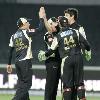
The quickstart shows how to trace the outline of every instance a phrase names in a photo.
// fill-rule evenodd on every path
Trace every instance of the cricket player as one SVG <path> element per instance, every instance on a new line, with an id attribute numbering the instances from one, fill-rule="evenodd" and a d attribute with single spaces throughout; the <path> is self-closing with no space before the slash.
<path id="1" fill-rule="evenodd" d="M 78 10 L 75 8 L 69 8 L 65 10 L 64 13 L 65 16 L 68 20 L 69 27 L 79 31 L 80 34 L 86 39 L 87 39 L 86 36 L 85 31 L 83 26 L 78 24 L 77 22 L 78 18 Z M 73 82 L 73 87 L 72 100 L 77 100 L 77 91 L 75 85 L 74 87 L 74 83 Z M 90 56 L 88 57 L 85 56 L 86 60 L 89 60 L 91 59 L 91 50 L 87 52 L 87 54 L 88 52 Z M 84 51 L 85 51 L 83 47 L 82 50 L 81 50 L 84 56 L 85 55 L 86 55 Z M 89 59 L 87 59 L 87 58 L 88 58 Z M 73 71 L 73 73 L 74 73 L 74 72 Z"/>
<path id="2" fill-rule="evenodd" d="M 11 65 L 12 53 L 14 49 L 16 54 L 15 59 L 15 63 L 16 71 L 18 78 L 18 85 L 15 95 L 12 100 L 30 100 L 28 91 L 29 91 L 30 88 L 32 84 L 32 64 L 31 59 L 33 58 L 32 53 L 31 46 L 32 40 L 32 36 L 35 36 L 33 35 L 39 32 L 43 29 L 44 25 L 44 19 L 43 21 L 44 13 L 42 12 L 42 8 L 40 8 L 39 15 L 40 19 L 40 23 L 38 28 L 34 29 L 30 29 L 30 19 L 24 18 L 26 17 L 19 18 L 17 22 L 18 30 L 11 36 L 9 45 L 8 62 L 7 68 L 7 72 L 10 73 L 12 72 L 12 67 Z"/>

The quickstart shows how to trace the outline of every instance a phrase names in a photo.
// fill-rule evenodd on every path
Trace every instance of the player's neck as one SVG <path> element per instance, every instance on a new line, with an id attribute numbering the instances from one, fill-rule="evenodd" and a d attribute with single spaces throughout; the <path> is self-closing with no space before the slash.
<path id="1" fill-rule="evenodd" d="M 71 20 L 69 24 L 71 25 L 76 22 L 74 21 L 76 20 Z"/>

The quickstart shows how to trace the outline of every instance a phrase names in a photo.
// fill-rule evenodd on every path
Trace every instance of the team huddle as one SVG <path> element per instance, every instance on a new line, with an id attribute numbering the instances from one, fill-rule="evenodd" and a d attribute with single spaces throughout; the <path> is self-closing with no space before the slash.
<path id="1" fill-rule="evenodd" d="M 45 91 L 44 100 L 56 100 L 57 91 L 59 80 L 60 78 L 62 83 L 61 85 L 62 87 L 62 99 L 67 100 L 77 100 L 77 96 L 80 100 L 86 100 L 85 92 L 84 79 L 84 74 L 83 65 L 84 67 L 83 60 L 83 56 L 85 57 L 88 62 L 91 58 L 91 50 L 89 42 L 87 40 L 84 29 L 82 26 L 77 23 L 78 15 L 78 10 L 74 8 L 69 8 L 64 11 L 64 16 L 59 16 L 58 18 L 52 17 L 48 20 L 47 20 L 45 11 L 44 7 L 41 7 L 39 11 L 39 18 L 40 20 L 39 27 L 35 29 L 30 29 L 30 23 L 31 19 L 24 18 L 20 18 L 17 22 L 18 29 L 16 33 L 11 36 L 9 46 L 7 72 L 10 73 L 12 72 L 12 67 L 11 65 L 12 53 L 15 48 L 16 56 L 15 63 L 16 71 L 18 78 L 18 86 L 15 95 L 12 100 L 30 100 L 28 92 L 32 84 L 32 64 L 31 59 L 33 59 L 31 45 L 33 35 L 41 32 L 44 27 L 48 31 L 44 35 L 45 47 L 45 51 L 41 50 L 40 51 L 38 55 L 39 62 L 40 61 L 44 61 L 45 59 L 46 73 L 47 73 L 46 78 Z"/>

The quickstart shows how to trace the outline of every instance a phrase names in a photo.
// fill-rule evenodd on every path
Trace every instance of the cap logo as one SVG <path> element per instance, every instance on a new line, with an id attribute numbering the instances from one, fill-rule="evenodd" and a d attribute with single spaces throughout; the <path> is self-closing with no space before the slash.
<path id="1" fill-rule="evenodd" d="M 63 21 L 66 22 L 66 20 Z"/>

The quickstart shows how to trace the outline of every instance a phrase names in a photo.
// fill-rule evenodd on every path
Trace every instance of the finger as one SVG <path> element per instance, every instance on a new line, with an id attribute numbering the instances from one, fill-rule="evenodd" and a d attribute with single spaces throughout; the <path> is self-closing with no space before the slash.
<path id="1" fill-rule="evenodd" d="M 43 5 L 40 9 L 44 9 Z"/>
<path id="2" fill-rule="evenodd" d="M 11 73 L 9 69 L 7 69 L 7 73 Z"/>

